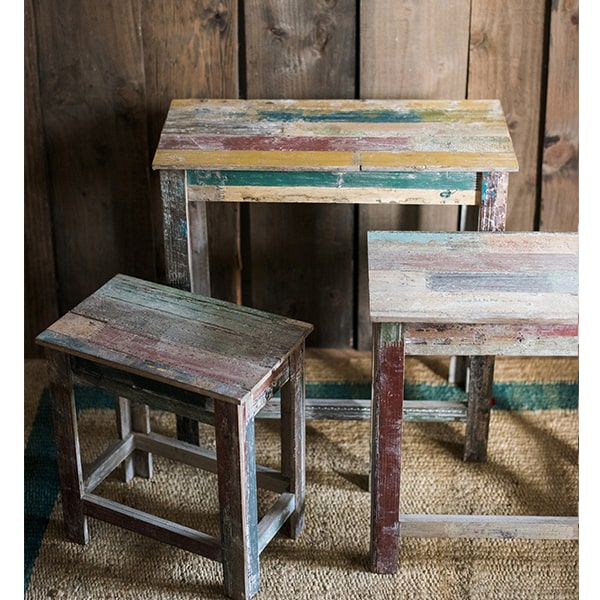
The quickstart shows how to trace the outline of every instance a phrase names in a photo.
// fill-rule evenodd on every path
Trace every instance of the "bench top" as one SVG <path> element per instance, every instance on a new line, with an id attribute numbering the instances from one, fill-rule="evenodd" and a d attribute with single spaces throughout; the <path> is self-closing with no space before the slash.
<path id="1" fill-rule="evenodd" d="M 458 233 L 390 232 L 373 231 L 368 233 L 368 264 L 370 315 L 373 322 L 424 323 L 499 323 L 578 324 L 578 233 L 508 232 L 462 232 Z"/>
<path id="2" fill-rule="evenodd" d="M 502 108 L 498 100 L 214 100 L 182 99 L 172 101 L 153 162 L 153 169 L 304 171 L 368 172 L 373 171 L 517 171 L 518 165 Z"/>
<path id="3" fill-rule="evenodd" d="M 251 401 L 263 391 L 265 382 L 284 362 L 313 329 L 313 325 L 122 275 L 117 275 L 38 336 L 37 341 L 42 345 L 208 396 L 236 403 Z"/>

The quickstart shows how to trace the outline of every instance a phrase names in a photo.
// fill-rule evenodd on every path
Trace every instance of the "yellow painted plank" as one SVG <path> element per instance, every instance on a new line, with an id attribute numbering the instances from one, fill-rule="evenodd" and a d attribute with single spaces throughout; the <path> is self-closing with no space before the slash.
<path id="1" fill-rule="evenodd" d="M 223 169 L 249 168 L 254 169 L 275 169 L 286 168 L 292 170 L 301 170 L 305 169 L 320 170 L 330 169 L 359 170 L 353 152 L 328 152 L 294 151 L 279 152 L 273 151 L 245 151 L 241 150 L 229 151 L 177 150 L 163 150 L 159 149 L 156 153 L 152 168 L 179 168 L 210 169 L 216 168 Z"/>
<path id="2" fill-rule="evenodd" d="M 515 156 L 511 153 L 444 152 L 363 152 L 360 155 L 360 162 L 362 170 L 391 170 L 395 169 L 408 170 L 417 170 L 482 171 L 518 171 L 518 164 Z"/>
<path id="3" fill-rule="evenodd" d="M 225 187 L 203 186 L 188 186 L 188 201 L 229 202 L 262 202 L 293 203 L 382 204 L 433 205 L 476 205 L 479 200 L 479 194 L 472 190 L 459 190 L 452 192 L 447 198 L 441 198 L 439 190 L 376 188 L 343 188 L 345 189 L 295 186 L 290 188 L 271 186 L 229 186 Z"/>

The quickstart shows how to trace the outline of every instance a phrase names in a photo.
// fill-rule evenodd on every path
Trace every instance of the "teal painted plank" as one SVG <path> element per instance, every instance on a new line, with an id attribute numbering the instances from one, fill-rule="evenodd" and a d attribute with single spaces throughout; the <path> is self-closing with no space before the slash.
<path id="1" fill-rule="evenodd" d="M 295 172 L 238 170 L 221 171 L 192 170 L 187 172 L 187 185 L 230 186 L 303 187 L 338 188 L 376 188 L 438 190 L 467 191 L 476 189 L 476 173 L 462 172 L 356 172 L 339 173 L 310 171 Z"/>

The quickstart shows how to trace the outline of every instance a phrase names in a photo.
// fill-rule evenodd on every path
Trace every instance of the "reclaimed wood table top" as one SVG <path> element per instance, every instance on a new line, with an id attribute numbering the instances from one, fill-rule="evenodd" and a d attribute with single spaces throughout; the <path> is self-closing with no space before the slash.
<path id="1" fill-rule="evenodd" d="M 153 162 L 153 169 L 170 169 L 290 171 L 333 171 L 341 173 L 388 171 L 451 171 L 460 172 L 483 171 L 515 171 L 519 168 L 500 102 L 496 100 L 213 100 L 181 99 L 172 101 Z"/>
<path id="2" fill-rule="evenodd" d="M 373 231 L 368 233 L 369 302 L 372 322 L 425 323 L 497 323 L 578 324 L 578 233 L 508 232 L 470 232 L 448 233 L 410 232 L 385 232 Z"/>
<path id="3" fill-rule="evenodd" d="M 250 401 L 263 391 L 264 384 L 314 328 L 309 324 L 122 275 L 117 275 L 38 336 L 37 341 L 45 346 L 182 388 L 234 403 Z"/>

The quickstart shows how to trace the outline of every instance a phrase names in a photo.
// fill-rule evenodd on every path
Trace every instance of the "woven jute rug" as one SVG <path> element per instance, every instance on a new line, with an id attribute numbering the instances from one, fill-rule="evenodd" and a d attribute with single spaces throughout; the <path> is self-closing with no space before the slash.
<path id="1" fill-rule="evenodd" d="M 279 534 L 261 554 L 261 588 L 256 600 L 311 599 L 572 599 L 578 598 L 579 543 L 572 541 L 403 538 L 401 542 L 399 572 L 395 575 L 376 575 L 368 570 L 370 496 L 367 490 L 370 426 L 369 421 L 307 421 L 307 497 L 305 530 L 296 542 Z M 69 599 L 223 599 L 221 565 L 207 559 L 91 519 L 90 540 L 85 547 L 66 541 L 63 531 L 43 361 L 27 361 L 25 375 L 25 484 L 25 596 L 26 600 Z M 404 428 L 401 512 L 412 513 L 578 515 L 578 409 L 567 399 L 568 408 L 546 402 L 546 407 L 524 410 L 493 410 L 487 464 L 464 464 L 462 460 L 464 425 L 457 423 L 406 423 Z M 155 474 L 151 480 L 136 479 L 124 486 L 116 474 L 103 483 L 99 494 L 213 534 L 219 530 L 215 476 L 154 457 Z M 540 361 L 498 361 L 495 375 L 499 385 L 516 386 L 521 394 L 527 394 L 527 385 L 542 386 L 548 395 L 555 384 L 557 397 L 576 393 L 577 361 L 547 359 Z M 92 389 L 78 389 L 79 421 L 83 460 L 92 459 L 117 432 L 109 401 Z M 268 466 L 277 466 L 277 421 L 257 421 L 257 461 Z M 445 367 L 425 362 L 411 365 L 410 378 L 432 385 L 444 385 Z M 171 414 L 152 412 L 152 427 L 158 432 L 174 435 L 175 421 Z M 306 366 L 310 379 L 327 381 L 327 367 L 320 361 Z M 201 426 L 202 444 L 213 445 L 211 428 Z M 349 364 L 355 374 L 364 357 L 357 355 Z M 259 505 L 262 511 L 271 499 L 261 494 Z"/>

